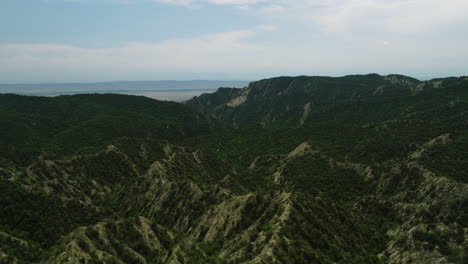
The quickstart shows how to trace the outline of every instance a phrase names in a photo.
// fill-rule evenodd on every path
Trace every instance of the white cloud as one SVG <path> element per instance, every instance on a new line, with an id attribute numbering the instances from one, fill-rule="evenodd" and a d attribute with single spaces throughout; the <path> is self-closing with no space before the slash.
<path id="1" fill-rule="evenodd" d="M 428 72 L 441 76 L 448 74 L 466 74 L 468 70 L 468 37 L 465 33 L 468 29 L 468 0 L 446 0 L 442 3 L 437 0 L 240 0 L 151 0 L 189 6 L 204 4 L 230 5 L 256 16 L 266 24 L 243 30 L 226 32 L 189 38 L 181 38 L 152 43 L 129 43 L 121 47 L 96 49 L 67 45 L 37 44 L 0 44 L 0 77 L 1 81 L 54 80 L 55 76 L 69 80 L 71 76 L 77 80 L 90 80 L 192 78 L 256 78 L 267 72 L 269 76 L 292 74 L 333 74 L 341 69 L 341 73 L 360 73 L 384 71 L 401 73 Z M 262 35 L 269 36 L 262 40 Z M 133 0 L 133 2 L 150 0 Z M 279 29 L 272 25 L 280 25 Z M 217 73 L 224 75 L 217 77 Z"/>
<path id="2" fill-rule="evenodd" d="M 74 2 L 92 2 L 127 3 L 150 2 L 155 2 L 162 3 L 179 5 L 186 6 L 198 6 L 207 4 L 224 5 L 229 5 L 243 7 L 245 8 L 251 5 L 267 2 L 271 0 L 59 0 L 57 1 Z"/>
<path id="3" fill-rule="evenodd" d="M 266 2 L 269 0 L 198 0 L 198 1 L 199 2 L 203 2 L 221 5 L 247 5 L 256 4 Z M 197 0 L 192 0 L 195 2 L 197 1 Z"/>
<path id="4" fill-rule="evenodd" d="M 307 23 L 315 26 L 319 26 L 321 30 L 329 32 L 342 33 L 353 31 L 382 31 L 394 33 L 408 33 L 431 30 L 436 27 L 458 23 L 468 23 L 468 0 L 462 0 L 335 0 L 58 0 L 56 1 L 105 2 L 130 3 L 149 2 L 171 4 L 192 7 L 201 7 L 207 5 L 228 5 L 240 10 L 247 10 L 255 12 L 261 16 L 271 16 L 276 19 L 284 19 L 293 20 L 300 23 Z"/>
<path id="5" fill-rule="evenodd" d="M 346 33 L 363 31 L 372 32 L 406 33 L 423 32 L 427 32 L 439 27 L 458 25 L 463 24 L 467 27 L 468 19 L 468 1 L 464 0 L 447 0 L 443 1 L 437 0 L 316 0 L 312 1 L 306 0 L 295 0 L 291 1 L 281 0 L 269 1 L 281 7 L 276 11 L 281 11 L 281 18 L 284 18 L 302 23 L 307 23 L 311 25 L 317 25 L 324 31 L 338 33 Z"/>
<path id="6" fill-rule="evenodd" d="M 268 32 L 272 32 L 278 29 L 275 26 L 271 25 L 259 25 L 261 26 L 257 26 L 256 29 Z"/>
<path id="7" fill-rule="evenodd" d="M 260 11 L 263 13 L 269 14 L 273 14 L 282 12 L 286 10 L 286 8 L 281 5 L 276 4 L 272 4 L 260 8 Z"/>
<path id="8" fill-rule="evenodd" d="M 20 44 L 0 45 L 0 71 L 15 68 L 19 69 L 37 67 L 44 65 L 71 68 L 78 66 L 122 68 L 135 67 L 141 68 L 148 67 L 156 67 L 173 68 L 195 65 L 202 67 L 214 66 L 219 65 L 218 56 L 227 57 L 234 54 L 248 53 L 263 49 L 258 45 L 250 44 L 244 41 L 255 35 L 258 29 L 227 32 L 210 35 L 204 35 L 194 38 L 168 40 L 157 43 L 129 43 L 123 47 L 113 48 L 82 48 L 68 45 L 34 44 Z"/>
<path id="9" fill-rule="evenodd" d="M 322 31 L 347 34 L 359 32 L 418 33 L 428 32 L 445 27 L 462 24 L 468 27 L 468 0 L 447 0 L 443 1 L 437 0 L 152 0 L 150 1 L 190 6 L 200 6 L 209 4 L 220 5 L 231 5 L 238 9 L 254 11 L 260 16 L 266 16 L 277 20 L 286 19 L 313 26 L 318 26 Z M 133 0 L 137 2 L 146 0 Z"/>
<path id="10" fill-rule="evenodd" d="M 162 79 L 183 79 L 204 78 L 221 79 L 225 78 L 246 79 L 254 79 L 278 75 L 321 74 L 329 75 L 372 72 L 389 73 L 408 73 L 429 72 L 441 76 L 448 73 L 437 73 L 445 70 L 453 75 L 455 70 L 467 72 L 468 55 L 465 51 L 466 42 L 438 43 L 411 41 L 403 39 L 382 39 L 370 42 L 366 38 L 355 41 L 341 41 L 335 38 L 327 38 L 314 42 L 275 43 L 263 44 L 257 40 L 263 34 L 277 34 L 271 32 L 277 28 L 267 25 L 262 25 L 250 29 L 226 32 L 192 38 L 173 39 L 155 43 L 129 43 L 121 47 L 113 48 L 84 48 L 68 45 L 38 44 L 0 44 L 0 81 L 5 82 L 86 81 Z"/>
<path id="11" fill-rule="evenodd" d="M 248 40 L 259 34 L 265 34 L 275 29 L 267 24 L 250 29 L 226 32 L 209 35 L 204 35 L 194 38 L 185 38 L 162 41 L 157 43 L 129 43 L 124 46 L 115 48 L 83 48 L 70 45 L 38 44 L 0 44 L 0 79 L 6 80 L 11 76 L 30 76 L 35 74 L 49 77 L 55 75 L 59 76 L 65 72 L 77 75 L 100 73 L 105 80 L 107 75 L 111 75 L 115 77 L 107 77 L 113 79 L 120 74 L 124 76 L 138 76 L 138 72 L 150 72 L 161 77 L 183 72 L 215 72 L 219 71 L 228 72 L 235 68 L 243 67 L 247 69 L 259 64 L 251 63 L 251 58 L 269 49 L 269 47 L 254 43 Z"/>

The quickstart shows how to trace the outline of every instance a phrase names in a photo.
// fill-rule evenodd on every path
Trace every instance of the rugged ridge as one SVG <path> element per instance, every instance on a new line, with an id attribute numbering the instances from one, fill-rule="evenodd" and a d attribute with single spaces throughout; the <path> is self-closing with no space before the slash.
<path id="1" fill-rule="evenodd" d="M 426 91 L 443 88 L 443 82 L 464 82 L 464 78 L 438 79 L 423 82 L 407 76 L 395 75 L 381 76 L 377 74 L 353 75 L 335 78 L 315 76 L 280 77 L 253 82 L 246 88 L 220 88 L 217 92 L 210 94 L 204 94 L 187 101 L 186 104 L 214 118 L 227 121 L 234 126 L 243 126 L 255 123 L 271 123 L 288 118 L 301 116 L 302 123 L 310 113 L 311 109 L 328 107 L 343 104 L 350 104 L 364 101 L 377 102 L 393 98 L 401 98 L 411 95 L 415 96 Z"/>
<path id="2" fill-rule="evenodd" d="M 84 95 L 49 98 L 0 95 L 0 122 L 3 126 L 0 155 L 0 263 L 316 263 L 467 263 L 468 185 L 466 150 L 468 146 L 468 79 L 464 77 L 420 81 L 407 76 L 370 74 L 340 77 L 281 77 L 255 82 L 243 89 L 221 88 L 215 93 L 202 95 L 183 104 L 161 102 L 141 97 L 117 95 Z"/>

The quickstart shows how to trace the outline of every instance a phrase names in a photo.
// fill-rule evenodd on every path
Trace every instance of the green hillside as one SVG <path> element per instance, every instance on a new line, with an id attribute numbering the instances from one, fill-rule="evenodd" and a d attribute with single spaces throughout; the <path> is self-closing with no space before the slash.
<path id="1" fill-rule="evenodd" d="M 468 259 L 468 128 L 468 77 L 420 81 L 407 76 L 370 74 L 339 77 L 281 77 L 254 82 L 244 89 L 220 88 L 217 92 L 196 97 L 183 104 L 158 101 L 143 97 L 107 94 L 42 97 L 0 95 L 0 263 L 173 263 L 376 263 L 424 264 L 429 263 L 466 263 Z"/>
<path id="2" fill-rule="evenodd" d="M 101 95 L 97 94 L 50 97 L 34 97 L 5 94 L 0 96 L 0 127 L 2 136 L 0 140 L 1 156 L 25 166 L 42 153 L 50 154 L 54 158 L 77 154 L 94 153 L 111 144 L 122 145 L 131 145 L 125 147 L 131 148 L 140 141 L 154 141 L 158 142 L 179 140 L 188 137 L 206 134 L 211 131 L 209 123 L 203 117 L 187 107 L 177 103 L 158 101 L 141 96 L 131 96 L 112 94 Z"/>

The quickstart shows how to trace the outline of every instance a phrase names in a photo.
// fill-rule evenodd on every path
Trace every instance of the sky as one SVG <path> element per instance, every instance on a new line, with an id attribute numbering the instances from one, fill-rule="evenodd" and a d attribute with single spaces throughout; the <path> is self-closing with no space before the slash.
<path id="1" fill-rule="evenodd" d="M 0 83 L 87 82 L 131 80 L 253 80 L 277 76 L 314 75 L 340 76 L 350 74 L 378 73 L 383 74 L 399 73 L 422 79 L 451 76 L 468 75 L 468 0 L 235 0 L 0 0 Z"/>

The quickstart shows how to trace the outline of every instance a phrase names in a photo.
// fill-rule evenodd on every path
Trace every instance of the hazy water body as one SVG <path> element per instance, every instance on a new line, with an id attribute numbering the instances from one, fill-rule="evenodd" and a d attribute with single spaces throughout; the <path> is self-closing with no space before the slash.
<path id="1" fill-rule="evenodd" d="M 40 96 L 55 96 L 64 95 L 102 93 L 108 93 L 138 95 L 144 96 L 160 100 L 171 101 L 183 101 L 204 93 L 210 93 L 215 92 L 218 87 L 232 87 L 241 88 L 248 85 L 249 81 L 210 81 L 196 80 L 194 81 L 147 81 L 125 82 L 84 83 L 72 83 L 36 84 L 0 84 L 0 93 L 11 93 L 23 95 Z"/>
<path id="2" fill-rule="evenodd" d="M 179 102 L 187 100 L 200 95 L 204 93 L 212 93 L 216 91 L 216 89 L 206 89 L 202 90 L 147 90 L 143 91 L 133 90 L 127 90 L 123 91 L 119 90 L 106 90 L 102 91 L 98 90 L 88 91 L 78 91 L 56 92 L 8 92 L 14 94 L 34 96 L 58 96 L 62 95 L 85 94 L 96 94 L 94 93 L 103 94 L 109 93 L 116 94 L 120 94 L 135 95 L 144 96 L 155 99 L 159 100 L 168 101 L 174 101 Z"/>
<path id="3" fill-rule="evenodd" d="M 139 95 L 148 97 L 159 100 L 180 102 L 193 98 L 193 97 L 198 96 L 204 93 L 212 93 L 216 91 L 216 89 L 211 89 L 213 90 L 197 90 L 187 91 L 181 90 L 159 91 L 147 91 L 139 92 L 127 93 L 123 93 L 121 94 L 126 94 Z"/>

